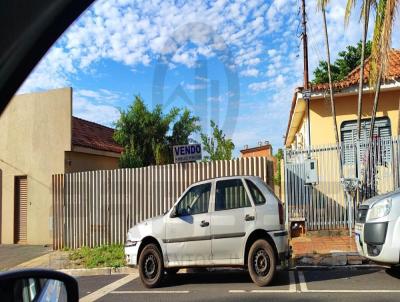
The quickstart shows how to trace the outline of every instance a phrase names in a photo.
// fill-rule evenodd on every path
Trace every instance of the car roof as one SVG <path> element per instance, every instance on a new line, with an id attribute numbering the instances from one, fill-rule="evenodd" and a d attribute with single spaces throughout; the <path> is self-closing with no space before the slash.
<path id="1" fill-rule="evenodd" d="M 190 187 L 194 186 L 195 185 L 211 182 L 215 181 L 228 180 L 233 179 L 244 178 L 256 180 L 260 180 L 261 178 L 257 176 L 251 175 L 237 175 L 233 176 L 229 176 L 217 177 L 210 178 L 200 181 L 194 183 L 189 186 Z"/>

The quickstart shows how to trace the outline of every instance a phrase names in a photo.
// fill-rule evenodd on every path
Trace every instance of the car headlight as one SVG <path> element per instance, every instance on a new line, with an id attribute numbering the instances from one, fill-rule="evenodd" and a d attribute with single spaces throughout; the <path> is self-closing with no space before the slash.
<path id="1" fill-rule="evenodd" d="M 126 240 L 125 245 L 125 247 L 129 247 L 136 246 L 137 242 L 138 241 L 128 240 L 130 239 Z"/>
<path id="2" fill-rule="evenodd" d="M 385 216 L 389 215 L 391 209 L 392 203 L 391 204 L 391 199 L 385 199 L 374 204 L 372 208 L 368 211 L 368 216 L 367 221 L 372 220 L 384 217 Z"/>

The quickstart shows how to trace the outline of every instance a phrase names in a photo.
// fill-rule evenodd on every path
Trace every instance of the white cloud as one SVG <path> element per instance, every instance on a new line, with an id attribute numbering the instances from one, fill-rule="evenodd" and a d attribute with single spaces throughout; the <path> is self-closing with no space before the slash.
<path id="1" fill-rule="evenodd" d="M 74 97 L 80 97 L 85 98 L 102 103 L 114 103 L 118 101 L 125 100 L 126 96 L 114 91 L 111 91 L 107 89 L 101 89 L 97 90 L 93 90 L 83 89 L 74 90 Z"/>
<path id="2" fill-rule="evenodd" d="M 246 77 L 257 77 L 260 73 L 258 69 L 254 68 L 250 68 L 245 70 L 244 70 L 239 74 Z"/>
<path id="3" fill-rule="evenodd" d="M 199 90 L 204 89 L 208 86 L 204 84 L 186 84 L 185 87 L 189 90 Z"/>
<path id="4" fill-rule="evenodd" d="M 99 0 L 79 18 L 61 38 L 27 81 L 23 91 L 29 91 L 52 88 L 67 85 L 74 74 L 78 71 L 89 71 L 93 63 L 106 59 L 110 59 L 127 65 L 134 68 L 138 65 L 146 65 L 160 56 L 168 56 L 172 64 L 182 64 L 193 68 L 198 57 L 203 56 L 207 58 L 219 55 L 219 51 L 231 56 L 234 62 L 244 67 L 256 65 L 261 62 L 260 56 L 264 51 L 264 46 L 261 41 L 266 25 L 265 15 L 269 7 L 261 0 L 253 0 L 247 3 L 242 1 L 230 2 L 223 0 L 211 4 L 205 1 L 197 0 L 183 2 L 170 0 L 162 1 L 117 1 Z M 286 5 L 273 2 L 279 10 Z"/>
<path id="5" fill-rule="evenodd" d="M 69 74 L 76 72 L 72 61 L 71 55 L 66 52 L 60 47 L 53 47 L 35 68 L 34 70 L 19 89 L 18 93 L 22 93 L 42 90 L 46 90 L 68 86 L 70 83 L 69 78 Z"/>
<path id="6" fill-rule="evenodd" d="M 84 119 L 105 125 L 109 126 L 113 126 L 113 123 L 119 118 L 120 114 L 118 109 L 112 105 L 102 103 L 97 101 L 102 95 L 106 96 L 109 95 L 109 91 L 99 91 L 81 90 L 77 90 L 73 92 L 73 115 Z"/>
<path id="7" fill-rule="evenodd" d="M 277 54 L 277 50 L 275 49 L 270 49 L 267 51 L 269 56 L 272 57 L 276 55 Z"/>
<path id="8" fill-rule="evenodd" d="M 282 88 L 284 85 L 285 87 L 286 81 L 285 77 L 281 74 L 279 74 L 275 79 L 274 83 L 277 88 Z"/>
<path id="9" fill-rule="evenodd" d="M 268 81 L 261 81 L 263 82 L 258 82 L 249 84 L 248 88 L 251 90 L 255 91 L 259 91 L 266 90 L 266 89 L 271 87 L 271 83 Z"/>

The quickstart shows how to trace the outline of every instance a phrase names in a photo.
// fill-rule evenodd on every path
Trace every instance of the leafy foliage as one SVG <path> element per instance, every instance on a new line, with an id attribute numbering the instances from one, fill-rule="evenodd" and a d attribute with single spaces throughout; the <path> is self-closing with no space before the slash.
<path id="1" fill-rule="evenodd" d="M 75 265 L 82 266 L 86 268 L 105 267 L 121 267 L 125 265 L 124 253 L 124 249 L 123 245 L 115 244 L 110 245 L 105 245 L 93 248 L 84 247 L 74 250 L 69 251 L 69 258 Z"/>
<path id="2" fill-rule="evenodd" d="M 130 168 L 141 167 L 151 165 L 167 164 L 173 162 L 172 145 L 187 144 L 191 141 L 190 135 L 201 130 L 198 124 L 199 118 L 192 115 L 190 111 L 186 109 L 182 110 L 174 107 L 168 113 L 164 113 L 161 105 L 157 105 L 151 112 L 146 106 L 140 96 L 136 96 L 132 105 L 125 111 L 121 111 L 120 119 L 116 123 L 116 130 L 114 134 L 114 140 L 124 147 L 124 151 L 120 158 L 120 167 L 125 168 Z"/>
<path id="3" fill-rule="evenodd" d="M 332 81 L 339 81 L 344 79 L 352 70 L 356 68 L 360 65 L 361 57 L 362 44 L 360 40 L 356 46 L 347 46 L 345 51 L 340 51 L 338 57 L 334 63 L 335 64 L 331 64 L 331 69 Z M 322 83 L 328 83 L 328 66 L 326 61 L 320 61 L 318 67 L 314 71 L 314 77 L 313 84 Z M 369 41 L 366 43 L 365 54 L 366 58 L 371 55 L 372 43 L 373 42 Z"/>
<path id="4" fill-rule="evenodd" d="M 283 149 L 279 148 L 276 154 L 275 153 L 275 157 L 277 160 L 277 171 L 275 175 L 274 176 L 274 184 L 277 185 L 281 185 L 281 161 L 283 158 Z"/>
<path id="5" fill-rule="evenodd" d="M 210 120 L 210 125 L 212 129 L 212 138 L 203 133 L 201 135 L 201 139 L 203 146 L 203 150 L 209 154 L 203 158 L 208 161 L 211 160 L 228 160 L 232 159 L 232 153 L 235 147 L 235 146 L 231 139 L 226 138 L 226 136 L 223 132 L 214 121 Z"/>

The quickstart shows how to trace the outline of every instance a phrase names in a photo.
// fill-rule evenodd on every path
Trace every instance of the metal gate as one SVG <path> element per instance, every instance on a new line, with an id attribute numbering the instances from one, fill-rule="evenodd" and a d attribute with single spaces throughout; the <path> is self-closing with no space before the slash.
<path id="1" fill-rule="evenodd" d="M 284 154 L 284 178 L 285 182 L 284 199 L 286 203 L 287 218 L 288 222 L 295 220 L 305 220 L 307 229 L 312 230 L 334 229 L 347 228 L 349 215 L 348 208 L 348 203 L 342 183 L 337 149 L 336 144 L 318 147 L 313 147 L 308 150 L 302 149 L 285 149 Z M 399 148 L 399 138 L 376 138 L 371 142 L 359 142 L 355 141 L 343 143 L 339 146 L 343 171 L 343 178 L 358 180 L 360 187 L 359 201 L 381 194 L 389 192 L 399 187 L 400 183 L 399 170 L 400 155 Z M 314 160 L 316 164 L 317 178 L 316 183 L 307 183 L 306 178 L 308 171 L 308 159 Z M 352 208 L 350 215 L 355 216 Z"/>

